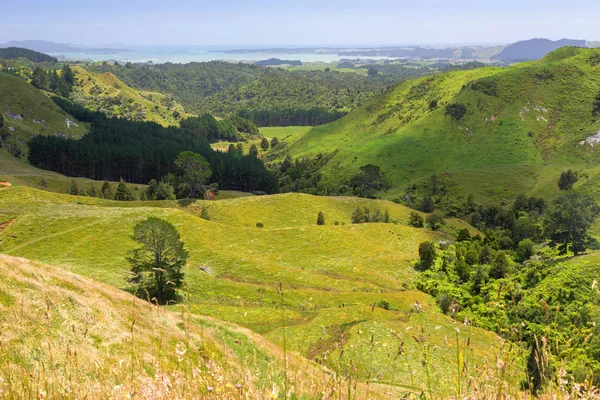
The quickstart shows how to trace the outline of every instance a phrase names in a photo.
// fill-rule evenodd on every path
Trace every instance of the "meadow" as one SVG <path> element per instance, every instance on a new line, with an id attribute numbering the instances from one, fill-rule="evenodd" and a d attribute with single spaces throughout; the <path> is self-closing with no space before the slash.
<path id="1" fill-rule="evenodd" d="M 166 219 L 177 227 L 190 253 L 190 262 L 185 271 L 185 307 L 191 315 L 210 316 L 245 327 L 287 351 L 316 361 L 350 380 L 418 389 L 430 386 L 431 392 L 448 393 L 452 391 L 453 374 L 457 369 L 457 343 L 468 359 L 474 374 L 499 360 L 514 357 L 500 338 L 491 333 L 458 323 L 440 312 L 433 298 L 405 287 L 415 273 L 412 265 L 420 242 L 427 240 L 442 241 L 447 234 L 407 226 L 409 209 L 394 203 L 353 198 L 328 198 L 297 194 L 239 198 L 209 202 L 118 202 L 46 192 L 17 184 L 0 191 L 0 220 L 13 222 L 0 232 L 0 252 L 41 262 L 132 292 L 125 279 L 128 273 L 127 254 L 135 246 L 130 237 L 134 224 L 151 215 Z M 388 210 L 395 224 L 350 224 L 351 213 L 357 206 Z M 316 226 L 316 214 L 322 210 L 328 220 L 326 226 Z M 203 207 L 207 207 L 210 221 L 197 217 Z M 425 356 L 434 368 L 423 368 L 419 360 Z M 465 227 L 464 223 L 452 220 L 448 229 Z M 520 375 L 513 369 L 512 376 Z"/>

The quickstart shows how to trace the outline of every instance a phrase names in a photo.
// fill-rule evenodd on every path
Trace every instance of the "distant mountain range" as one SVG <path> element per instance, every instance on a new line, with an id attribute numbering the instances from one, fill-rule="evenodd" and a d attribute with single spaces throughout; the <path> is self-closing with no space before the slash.
<path id="1" fill-rule="evenodd" d="M 588 43 L 584 40 L 578 40 L 562 39 L 557 41 L 553 41 L 546 39 L 542 39 L 538 38 L 517 42 L 508 46 L 497 55 L 492 58 L 494 59 L 513 62 L 533 60 L 537 60 L 543 58 L 549 53 L 562 47 L 568 46 L 579 47 L 588 47 Z"/>
<path id="2" fill-rule="evenodd" d="M 600 47 L 600 42 L 590 42 L 583 40 L 562 39 L 557 41 L 541 38 L 537 38 L 518 42 L 504 46 L 450 46 L 446 47 L 438 46 L 395 46 L 362 48 L 338 47 L 274 48 L 221 50 L 212 52 L 223 52 L 229 54 L 308 54 L 335 54 L 340 56 L 369 58 L 378 57 L 432 59 L 492 60 L 511 63 L 515 62 L 540 59 L 549 53 L 563 46 L 588 47 Z M 0 44 L 0 48 L 13 47 L 23 48 L 44 53 L 57 54 L 80 53 L 93 54 L 135 52 L 133 48 L 123 44 L 110 44 L 96 47 L 54 42 L 39 40 L 23 40 Z M 261 60 L 266 65 L 282 65 L 281 59 Z"/>
<path id="3" fill-rule="evenodd" d="M 86 53 L 93 54 L 124 52 L 131 51 L 125 48 L 121 45 L 114 45 L 114 47 L 91 47 L 68 44 L 69 43 L 58 43 L 40 40 L 25 40 L 23 41 L 11 41 L 0 45 L 0 48 L 13 47 L 23 48 L 44 53 Z"/>

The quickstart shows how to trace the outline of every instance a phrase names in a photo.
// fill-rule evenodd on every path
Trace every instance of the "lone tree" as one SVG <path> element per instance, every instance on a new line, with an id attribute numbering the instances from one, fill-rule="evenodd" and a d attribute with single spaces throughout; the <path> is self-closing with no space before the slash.
<path id="1" fill-rule="evenodd" d="M 270 144 L 271 148 L 275 148 L 279 143 L 279 139 L 277 137 L 273 137 Z"/>
<path id="2" fill-rule="evenodd" d="M 433 243 L 428 241 L 429 242 L 422 242 L 419 246 L 419 254 L 420 260 L 419 265 L 420 269 L 424 271 L 432 268 L 434 264 L 437 257 L 435 246 Z"/>
<path id="3" fill-rule="evenodd" d="M 391 185 L 390 181 L 377 165 L 369 164 L 360 167 L 360 171 L 352 180 L 352 185 L 357 195 L 362 197 L 373 198 L 376 191 L 389 189 Z"/>
<path id="4" fill-rule="evenodd" d="M 175 165 L 177 169 L 177 174 L 179 185 L 184 193 L 186 193 L 189 198 L 196 198 L 198 194 L 203 193 L 209 180 L 212 175 L 212 171 L 210 165 L 206 159 L 199 154 L 187 151 L 179 154 L 175 162 Z"/>
<path id="5" fill-rule="evenodd" d="M 571 190 L 573 186 L 578 180 L 578 173 L 573 171 L 570 169 L 567 171 L 562 173 L 558 182 L 558 187 L 559 185 L 560 190 Z"/>
<path id="6" fill-rule="evenodd" d="M 138 287 L 137 295 L 144 298 L 147 291 L 151 299 L 155 298 L 159 304 L 166 304 L 171 301 L 178 301 L 177 289 L 182 286 L 184 275 L 181 269 L 187 264 L 188 253 L 184 248 L 184 243 L 180 240 L 180 236 L 176 228 L 167 221 L 150 216 L 148 219 L 137 224 L 134 228 L 133 239 L 142 246 L 134 250 L 128 260 L 131 266 L 131 276 L 128 281 Z"/>
<path id="7" fill-rule="evenodd" d="M 587 232 L 594 222 L 599 213 L 598 206 L 592 197 L 573 190 L 569 190 L 561 193 L 556 199 L 548 211 L 545 224 L 547 234 L 558 247 L 561 254 L 566 254 L 569 250 L 573 251 L 575 256 L 584 251 L 590 244 L 594 243 L 594 239 L 588 236 Z"/>
<path id="8" fill-rule="evenodd" d="M 270 145 L 268 139 L 267 139 L 263 137 L 261 141 L 260 146 L 263 151 L 267 151 L 269 149 Z"/>
<path id="9" fill-rule="evenodd" d="M 319 211 L 317 221 L 317 225 L 325 225 L 325 217 L 322 211 Z"/>

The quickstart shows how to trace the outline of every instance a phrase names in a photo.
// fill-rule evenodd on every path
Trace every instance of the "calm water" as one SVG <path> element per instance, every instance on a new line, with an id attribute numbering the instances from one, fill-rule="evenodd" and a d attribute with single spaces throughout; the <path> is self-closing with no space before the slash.
<path id="1" fill-rule="evenodd" d="M 79 60 L 108 61 L 113 60 L 121 62 L 144 62 L 163 63 L 167 62 L 176 63 L 203 62 L 219 60 L 249 62 L 275 58 L 290 60 L 299 60 L 303 62 L 333 62 L 349 58 L 346 56 L 339 56 L 336 54 L 292 53 L 294 54 L 273 52 L 242 54 L 227 54 L 224 49 L 219 49 L 212 50 L 193 48 L 159 48 L 157 49 L 136 49 L 126 52 L 96 54 L 84 53 L 48 53 L 51 55 L 57 57 L 63 56 L 71 60 Z M 384 59 L 388 57 L 367 57 L 374 59 Z"/>

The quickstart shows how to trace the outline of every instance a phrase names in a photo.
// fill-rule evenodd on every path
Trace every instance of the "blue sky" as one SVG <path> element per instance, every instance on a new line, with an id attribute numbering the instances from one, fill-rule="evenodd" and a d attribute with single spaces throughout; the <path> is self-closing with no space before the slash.
<path id="1" fill-rule="evenodd" d="M 536 37 L 600 40 L 600 7 L 595 0 L 505 0 L 501 1 L 383 0 L 302 0 L 293 1 L 257 0 L 219 0 L 209 1 L 174 0 L 170 1 L 140 0 L 22 0 L 3 2 L 0 15 L 0 43 L 12 40 L 37 39 L 93 45 L 109 43 L 183 45 L 354 45 L 481 43 L 504 43 Z"/>

